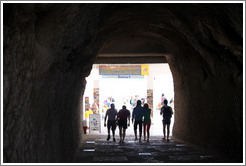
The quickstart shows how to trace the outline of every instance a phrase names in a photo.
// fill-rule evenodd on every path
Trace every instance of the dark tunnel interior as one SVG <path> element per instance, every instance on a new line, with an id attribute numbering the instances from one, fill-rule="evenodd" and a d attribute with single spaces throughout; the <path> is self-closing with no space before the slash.
<path id="1" fill-rule="evenodd" d="M 175 93 L 175 122 L 173 130 L 173 137 L 195 145 L 224 155 L 234 159 L 238 162 L 242 162 L 243 158 L 243 22 L 243 3 L 237 3 L 111 3 L 3 3 L 3 116 L 3 162 L 9 163 L 44 162 L 56 163 L 73 161 L 75 152 L 82 138 L 81 131 L 81 103 L 86 83 L 85 77 L 89 75 L 93 64 L 100 60 L 115 63 L 122 61 L 128 63 L 134 60 L 144 63 L 156 62 L 169 64 L 173 77 Z M 136 58 L 134 54 L 143 54 Z"/>

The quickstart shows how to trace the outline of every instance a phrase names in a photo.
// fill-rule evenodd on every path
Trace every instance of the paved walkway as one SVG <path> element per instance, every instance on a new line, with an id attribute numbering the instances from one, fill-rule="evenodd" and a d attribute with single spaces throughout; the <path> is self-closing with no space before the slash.
<path id="1" fill-rule="evenodd" d="M 134 141 L 134 136 L 132 135 L 126 137 L 124 145 L 119 143 L 119 138 L 120 137 L 116 136 L 116 142 L 112 142 L 112 138 L 108 141 L 106 140 L 107 136 L 105 135 L 93 135 L 89 134 L 83 136 L 81 147 L 78 151 L 76 156 L 76 163 L 232 163 L 229 159 L 199 150 L 193 147 L 193 148 L 185 144 L 175 141 L 171 139 L 170 142 L 165 142 L 161 140 L 162 136 L 152 136 L 149 143 L 142 141 L 140 144 L 138 141 Z"/>

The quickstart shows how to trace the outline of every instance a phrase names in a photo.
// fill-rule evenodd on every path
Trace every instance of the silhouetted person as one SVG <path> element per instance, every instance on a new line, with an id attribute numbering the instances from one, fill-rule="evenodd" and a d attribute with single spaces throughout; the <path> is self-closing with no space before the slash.
<path id="1" fill-rule="evenodd" d="M 144 142 L 146 139 L 146 126 L 147 128 L 147 142 L 149 142 L 149 131 L 151 124 L 151 119 L 150 117 L 151 113 L 151 109 L 149 109 L 149 105 L 146 103 L 145 102 L 143 109 L 144 110 L 143 113 L 144 121 L 143 119 L 144 134 Z"/>
<path id="2" fill-rule="evenodd" d="M 120 143 L 124 143 L 125 135 L 126 135 L 125 133 L 128 125 L 129 127 L 130 125 L 130 111 L 126 109 L 126 107 L 127 106 L 123 105 L 121 111 L 120 109 L 117 116 L 119 128 L 120 142 Z M 122 127 L 123 129 L 123 134 L 122 131 Z M 127 122 L 128 119 L 128 124 Z"/>
<path id="3" fill-rule="evenodd" d="M 108 131 L 108 135 L 107 140 L 111 139 L 110 138 L 110 128 L 111 128 L 113 136 L 113 141 L 116 141 L 115 138 L 116 121 L 117 117 L 117 110 L 115 109 L 115 105 L 113 104 L 111 104 L 111 108 L 106 111 L 106 115 L 104 121 L 104 125 L 106 128 L 106 120 L 108 116 L 107 127 Z"/>
<path id="4" fill-rule="evenodd" d="M 132 116 L 132 124 L 134 119 L 134 128 L 135 140 L 137 140 L 137 125 L 139 125 L 139 142 L 141 142 L 142 128 L 143 111 L 143 107 L 141 105 L 141 100 L 137 100 L 137 106 L 133 109 Z"/>
<path id="5" fill-rule="evenodd" d="M 167 125 L 167 141 L 169 141 L 169 135 L 170 127 L 171 119 L 173 112 L 171 107 L 166 105 L 168 104 L 168 102 L 165 98 L 164 103 L 164 105 L 161 109 L 161 110 L 160 114 L 163 115 L 163 130 L 164 138 L 163 138 L 165 141 L 165 129 Z"/>
<path id="6" fill-rule="evenodd" d="M 161 100 L 161 105 L 164 106 L 164 100 L 166 99 L 164 93 L 162 93 Z"/>

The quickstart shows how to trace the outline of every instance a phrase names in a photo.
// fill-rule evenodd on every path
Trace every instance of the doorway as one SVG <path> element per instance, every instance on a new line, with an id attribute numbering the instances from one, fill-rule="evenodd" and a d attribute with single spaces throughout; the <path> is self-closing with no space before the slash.
<path id="1" fill-rule="evenodd" d="M 162 128 L 162 116 L 160 115 L 161 103 L 161 97 L 163 93 L 174 111 L 174 92 L 172 74 L 167 63 L 154 64 L 133 64 L 94 64 L 92 69 L 90 75 L 86 78 L 87 82 L 83 98 L 83 119 L 89 127 L 87 134 L 100 134 L 107 135 L 107 128 L 103 126 L 105 114 L 107 109 L 110 108 L 110 104 L 114 102 L 115 108 L 119 111 L 124 104 L 131 113 L 135 105 L 130 103 L 131 98 L 135 102 L 138 100 L 142 100 L 142 105 L 147 102 L 152 110 L 152 116 L 151 114 L 152 122 L 150 132 L 151 135 L 159 136 L 163 135 Z M 142 73 L 138 75 L 131 75 L 133 72 L 129 74 L 127 71 L 123 74 L 119 73 L 116 74 L 112 72 L 109 74 L 105 74 L 106 69 L 109 70 L 113 68 L 117 68 L 117 70 L 135 70 L 139 66 L 146 67 L 145 74 Z M 100 114 L 100 119 L 98 131 L 90 130 L 90 123 L 89 116 L 92 114 Z M 127 129 L 127 135 L 134 135 L 133 124 Z M 172 129 L 174 122 L 174 115 L 171 122 L 170 135 L 172 135 Z M 116 130 L 116 136 L 118 133 L 118 127 Z M 105 69 L 104 73 L 102 72 L 102 68 Z"/>

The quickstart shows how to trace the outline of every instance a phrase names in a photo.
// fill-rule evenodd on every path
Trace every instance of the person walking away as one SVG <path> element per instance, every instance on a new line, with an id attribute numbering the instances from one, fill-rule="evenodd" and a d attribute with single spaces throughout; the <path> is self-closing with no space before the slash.
<path id="1" fill-rule="evenodd" d="M 164 102 L 164 106 L 161 108 L 161 112 L 160 113 L 163 117 L 163 132 L 164 136 L 163 140 L 165 140 L 165 129 L 167 125 L 167 141 L 169 141 L 169 137 L 170 127 L 171 119 L 173 112 L 171 107 L 167 105 L 168 103 L 168 102 L 165 98 Z"/>
<path id="2" fill-rule="evenodd" d="M 113 137 L 113 141 L 116 141 L 115 136 L 116 123 L 117 115 L 117 110 L 115 109 L 115 105 L 113 104 L 109 105 L 112 107 L 106 111 L 106 115 L 104 121 L 104 125 L 106 128 L 106 121 L 108 117 L 107 125 L 108 133 L 107 142 L 110 138 L 110 128 L 112 131 Z"/>
<path id="3" fill-rule="evenodd" d="M 126 110 L 126 106 L 124 105 L 123 104 L 121 111 L 120 109 L 117 116 L 119 128 L 120 142 L 120 143 L 124 143 L 125 136 L 126 134 L 126 130 L 129 125 L 130 127 L 130 112 L 127 108 Z M 123 134 L 122 131 L 122 127 L 123 129 Z"/>
<path id="4" fill-rule="evenodd" d="M 146 103 L 145 102 L 143 109 L 144 110 L 143 113 L 144 120 L 143 120 L 144 136 L 144 141 L 146 141 L 146 126 L 147 128 L 147 142 L 149 142 L 149 134 L 150 136 L 149 132 L 151 124 L 151 119 L 150 117 L 151 113 L 151 109 L 149 109 L 149 105 Z"/>
<path id="5" fill-rule="evenodd" d="M 143 107 L 141 105 L 141 100 L 137 100 L 137 104 L 135 108 L 133 109 L 132 116 L 132 124 L 134 120 L 134 128 L 135 140 L 137 140 L 137 127 L 139 124 L 139 142 L 141 142 L 142 128 L 143 111 Z"/>

